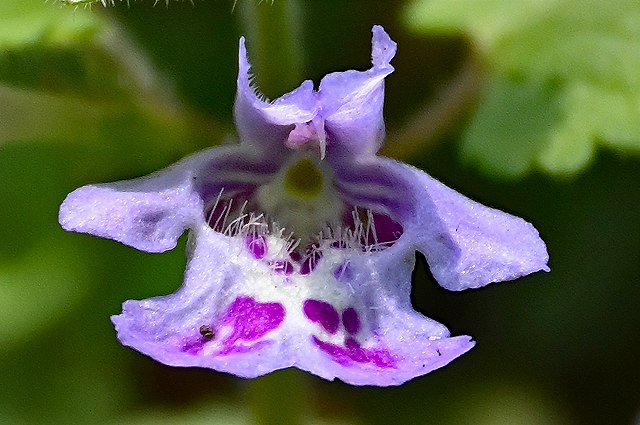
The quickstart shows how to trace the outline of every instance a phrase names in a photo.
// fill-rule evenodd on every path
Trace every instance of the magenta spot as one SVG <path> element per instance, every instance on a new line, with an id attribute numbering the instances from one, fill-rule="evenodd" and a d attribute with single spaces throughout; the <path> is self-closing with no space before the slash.
<path id="1" fill-rule="evenodd" d="M 349 262 L 341 264 L 334 270 L 333 274 L 335 278 L 339 281 L 344 282 L 350 282 L 353 278 L 353 271 L 351 266 Z"/>
<path id="2" fill-rule="evenodd" d="M 388 351 L 384 350 L 369 350 L 368 357 L 369 361 L 373 363 L 377 366 L 381 368 L 396 368 L 396 361 L 393 357 Z"/>
<path id="3" fill-rule="evenodd" d="M 389 352 L 385 350 L 372 350 L 363 348 L 352 338 L 348 338 L 345 342 L 345 348 L 338 345 L 322 341 L 315 336 L 312 336 L 313 343 L 323 351 L 328 354 L 338 363 L 344 366 L 350 366 L 353 362 L 360 363 L 371 363 L 380 368 L 395 368 L 396 364 L 395 360 Z"/>
<path id="4" fill-rule="evenodd" d="M 181 348 L 180 346 L 181 351 L 194 355 L 198 354 L 204 346 L 205 341 L 200 338 L 195 339 L 185 339 L 182 343 Z"/>
<path id="5" fill-rule="evenodd" d="M 223 317 L 222 321 L 225 323 L 233 323 L 234 327 L 233 335 L 237 335 L 238 339 L 249 340 L 254 340 L 263 336 L 277 327 L 283 322 L 285 315 L 285 309 L 280 303 L 263 303 L 257 302 L 253 297 L 238 297 L 228 308 Z"/>
<path id="6" fill-rule="evenodd" d="M 342 321 L 347 332 L 353 335 L 357 334 L 360 328 L 360 322 L 358 314 L 354 308 L 350 307 L 343 311 L 342 316 Z"/>
<path id="7" fill-rule="evenodd" d="M 294 270 L 293 265 L 290 261 L 286 260 L 277 260 L 270 262 L 270 264 L 276 274 L 288 275 L 292 274 Z"/>
<path id="8" fill-rule="evenodd" d="M 347 338 L 345 342 L 345 348 L 347 351 L 350 358 L 354 361 L 360 363 L 365 363 L 369 361 L 367 353 L 358 343 L 355 339 L 351 338 Z"/>
<path id="9" fill-rule="evenodd" d="M 245 242 L 247 247 L 250 252 L 256 259 L 260 259 L 264 258 L 267 252 L 267 244 L 264 236 L 260 235 L 248 235 Z"/>
<path id="10" fill-rule="evenodd" d="M 324 301 L 309 299 L 303 303 L 303 311 L 306 317 L 313 322 L 320 324 L 325 330 L 331 334 L 335 334 L 338 329 L 340 320 L 339 315 L 335 308 L 330 304 Z"/>
<path id="11" fill-rule="evenodd" d="M 315 336 L 312 336 L 312 339 L 316 346 L 326 353 L 330 355 L 336 362 L 344 366 L 348 366 L 352 361 L 348 355 L 347 350 L 337 345 L 325 342 L 319 339 Z"/>
<path id="12" fill-rule="evenodd" d="M 300 252 L 296 251 L 292 251 L 290 254 L 291 261 L 298 262 L 302 259 L 302 255 Z"/>
<path id="13" fill-rule="evenodd" d="M 181 351 L 194 355 L 198 354 L 202 350 L 204 345 L 212 341 L 215 337 L 215 333 L 212 328 L 208 325 L 201 325 L 195 335 L 196 336 L 184 338 L 182 341 L 180 348 Z"/>
<path id="14" fill-rule="evenodd" d="M 252 341 L 260 338 L 276 328 L 283 322 L 285 315 L 285 309 L 280 303 L 263 303 L 257 302 L 253 297 L 239 297 L 227 308 L 220 322 L 232 325 L 233 330 L 223 343 L 225 347 L 222 353 L 227 353 L 233 350 L 233 345 L 239 340 Z"/>
<path id="15" fill-rule="evenodd" d="M 257 351 L 268 345 L 272 344 L 272 341 L 263 340 L 257 342 L 250 345 L 235 345 L 226 347 L 222 352 L 218 353 L 219 355 L 240 354 L 248 353 L 252 352 Z"/>
<path id="16" fill-rule="evenodd" d="M 222 355 L 227 355 L 233 353 L 244 353 L 257 350 L 271 342 L 269 341 L 260 341 L 254 344 L 247 346 L 235 344 L 240 340 L 247 341 L 253 341 L 262 337 L 279 326 L 284 321 L 285 315 L 285 309 L 280 303 L 263 303 L 257 302 L 253 297 L 238 297 L 227 309 L 221 318 L 221 322 L 232 326 L 232 333 L 223 340 L 223 349 L 217 354 Z"/>
<path id="17" fill-rule="evenodd" d="M 360 363 L 365 362 L 372 363 L 381 368 L 386 368 L 395 367 L 395 361 L 389 352 L 385 350 L 370 350 L 362 348 L 354 338 L 348 338 L 345 342 L 345 347 L 349 353 L 349 357 L 353 360 Z"/>

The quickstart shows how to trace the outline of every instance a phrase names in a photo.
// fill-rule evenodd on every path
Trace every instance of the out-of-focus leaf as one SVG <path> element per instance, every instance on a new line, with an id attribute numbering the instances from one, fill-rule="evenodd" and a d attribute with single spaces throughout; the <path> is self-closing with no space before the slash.
<path id="1" fill-rule="evenodd" d="M 0 263 L 0 321 L 3 325 L 0 329 L 0 350 L 12 349 L 17 344 L 25 343 L 29 338 L 40 332 L 45 332 L 47 328 L 66 315 L 68 311 L 76 306 L 90 289 L 82 286 L 86 281 L 87 270 L 83 270 L 83 264 L 76 261 L 77 255 L 68 244 L 62 244 L 60 240 L 53 242 L 50 238 L 34 248 L 32 252 L 16 261 Z"/>
<path id="2" fill-rule="evenodd" d="M 201 425 L 214 424 L 237 425 L 246 425 L 254 423 L 247 411 L 241 406 L 235 406 L 222 404 L 218 404 L 184 412 L 152 410 L 120 418 L 113 422 L 114 424 L 135 425 L 166 425 L 179 423 L 186 425 Z"/>
<path id="3" fill-rule="evenodd" d="M 116 6 L 117 3 L 123 3 L 127 5 L 131 5 L 129 4 L 137 0 L 57 0 L 62 4 L 67 6 L 78 7 L 83 6 L 81 7 L 89 8 L 95 5 L 100 5 L 104 7 L 112 6 Z M 168 6 L 170 1 L 171 0 L 165 0 L 164 3 Z M 180 0 L 173 0 L 178 1 Z"/>
<path id="4" fill-rule="evenodd" d="M 105 28 L 105 21 L 98 15 L 79 10 L 75 12 L 62 8 L 54 3 L 37 0 L 3 0 L 0 4 L 0 50 L 14 49 L 28 45 L 63 45 L 89 39 Z"/>
<path id="5" fill-rule="evenodd" d="M 68 424 L 105 423 L 117 413 L 122 411 L 132 396 L 132 387 L 123 384 L 127 379 L 127 368 L 120 353 L 122 348 L 113 343 L 114 337 L 112 328 L 101 304 L 105 297 L 91 293 L 92 287 L 85 291 L 81 303 L 73 303 L 75 291 L 70 294 L 57 284 L 55 275 L 53 280 L 48 276 L 41 283 L 45 286 L 50 285 L 49 294 L 58 301 L 67 300 L 65 309 L 56 311 L 45 321 L 37 323 L 22 344 L 13 344 L 0 350 L 0 359 L 3 368 L 0 377 L 0 410 L 8 409 L 16 423 L 51 423 Z M 41 266 L 43 273 L 51 272 L 56 260 L 62 263 L 82 262 L 83 251 L 77 251 L 69 245 L 60 250 L 57 245 L 44 247 L 49 254 L 41 260 L 47 263 Z M 39 297 L 31 299 L 33 306 L 42 308 L 44 312 L 36 314 L 41 319 L 47 312 L 48 302 Z M 23 310 L 23 316 L 34 311 L 34 307 Z M 85 277 L 76 282 L 82 285 L 89 281 Z M 55 294 L 56 289 L 61 293 Z M 29 282 L 22 282 L 30 286 Z"/>
<path id="6" fill-rule="evenodd" d="M 488 171 L 493 174 L 503 174 L 515 177 L 523 174 L 533 167 L 535 158 L 547 141 L 553 125 L 558 119 L 558 110 L 557 93 L 553 86 L 530 85 L 502 80 L 498 80 L 493 82 L 483 103 L 481 103 L 475 117 L 467 131 L 462 153 L 466 157 L 477 161 Z"/>
<path id="7" fill-rule="evenodd" d="M 158 138 L 156 142 L 159 149 L 170 144 L 173 150 L 182 153 L 194 150 L 193 139 L 200 140 L 197 145 L 219 143 L 226 130 L 190 112 L 178 101 L 170 83 L 160 76 L 144 54 L 119 26 L 104 15 L 82 9 L 75 10 L 39 0 L 4 0 L 0 5 L 0 146 L 13 142 L 53 141 L 97 146 L 104 144 L 103 129 L 111 122 L 125 115 L 138 117 L 129 121 L 130 126 L 120 128 L 120 133 L 136 132 L 136 128 L 149 126 L 162 127 L 161 133 L 172 136 Z"/>
<path id="8" fill-rule="evenodd" d="M 39 91 L 13 87 L 0 84 L 0 146 L 14 141 L 54 141 L 68 143 L 80 142 L 87 144 L 97 144 L 99 133 L 99 128 L 96 124 L 106 117 L 111 110 L 108 105 L 87 102 L 80 98 L 46 93 Z"/>
<path id="9" fill-rule="evenodd" d="M 40 241 L 51 236 L 52 231 L 61 232 L 57 225 L 58 206 L 68 190 L 68 167 L 78 157 L 69 155 L 69 149 L 61 149 L 55 146 L 30 145 L 32 146 L 16 145 L 4 146 L 0 151 L 0 197 L 2 204 L 0 211 L 0 222 L 4 224 L 0 228 L 0 267 L 4 264 L 11 264 L 20 258 L 36 251 Z M 0 292 L 5 282 L 0 278 Z"/>
<path id="10" fill-rule="evenodd" d="M 505 382 L 495 378 L 495 382 L 483 382 L 473 393 L 473 397 L 469 399 L 458 400 L 459 408 L 453 410 L 452 419 L 446 423 L 456 424 L 495 425 L 567 425 L 576 423 L 567 410 L 557 399 L 556 395 L 538 382 Z"/>
<path id="11" fill-rule="evenodd" d="M 640 3 L 634 0 L 525 0 L 516 2 L 507 0 L 418 0 L 407 10 L 406 21 L 411 27 L 426 34 L 467 34 L 484 56 L 493 81 L 479 107 L 479 112 L 462 138 L 464 157 L 479 161 L 483 168 L 494 174 L 510 176 L 522 175 L 534 165 L 553 174 L 570 175 L 582 170 L 593 157 L 596 144 L 623 152 L 640 153 Z M 546 101 L 551 111 L 541 109 Z M 524 116 L 530 112 L 534 117 Z"/>
<path id="12" fill-rule="evenodd" d="M 183 411 L 159 411 L 156 409 L 120 418 L 113 422 L 114 424 L 131 425 L 169 425 L 179 423 L 185 425 L 204 425 L 213 424 L 236 425 L 246 425 L 260 423 L 270 423 L 268 422 L 258 421 L 248 413 L 245 405 L 216 404 L 182 412 Z M 347 421 L 333 418 L 328 419 L 313 417 L 306 417 L 297 422 L 303 425 L 351 425 L 358 424 L 361 422 L 351 420 Z M 280 409 L 276 409 L 281 413 L 290 407 Z M 273 423 L 292 423 L 285 420 Z M 268 398 L 271 395 L 264 395 Z"/>

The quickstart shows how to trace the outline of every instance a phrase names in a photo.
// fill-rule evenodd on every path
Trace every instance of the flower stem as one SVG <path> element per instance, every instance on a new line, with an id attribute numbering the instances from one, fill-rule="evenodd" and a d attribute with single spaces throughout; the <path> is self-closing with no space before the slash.
<path id="1" fill-rule="evenodd" d="M 267 375 L 248 382 L 246 400 L 257 423 L 267 425 L 275 424 L 280 425 L 297 425 L 303 423 L 305 418 L 309 418 L 310 402 L 309 392 L 310 386 L 305 373 L 295 369 L 284 369 Z"/>
<path id="2" fill-rule="evenodd" d="M 388 131 L 388 140 L 381 150 L 381 154 L 405 161 L 414 156 L 434 148 L 437 143 L 442 141 L 469 113 L 481 94 L 485 83 L 486 77 L 476 53 L 470 52 L 469 57 L 445 88 L 434 98 L 424 104 L 407 119 L 401 127 Z"/>
<path id="3" fill-rule="evenodd" d="M 278 1 L 251 1 L 238 1 L 237 6 L 243 34 L 246 36 L 250 58 L 260 91 L 270 98 L 275 98 L 299 85 L 302 80 L 303 70 L 302 15 L 303 9 L 298 0 Z"/>

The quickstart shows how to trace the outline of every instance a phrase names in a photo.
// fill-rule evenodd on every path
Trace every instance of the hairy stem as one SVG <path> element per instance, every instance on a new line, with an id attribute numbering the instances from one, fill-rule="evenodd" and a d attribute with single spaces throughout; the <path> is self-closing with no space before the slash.
<path id="1" fill-rule="evenodd" d="M 467 116 L 481 94 L 485 81 L 485 75 L 482 69 L 480 62 L 475 53 L 471 52 L 468 58 L 460 68 L 458 72 L 436 97 L 428 101 L 416 111 L 399 127 L 388 132 L 388 140 L 382 149 L 381 154 L 400 160 L 405 160 L 433 147 L 440 141 Z"/>
<path id="2" fill-rule="evenodd" d="M 237 2 L 236 8 L 240 16 L 242 31 L 246 37 L 253 68 L 253 74 L 256 75 L 261 92 L 271 98 L 277 97 L 301 83 L 303 72 L 302 7 L 298 0 L 280 1 L 268 1 L 246 0 Z"/>
<path id="3" fill-rule="evenodd" d="M 310 403 L 309 391 L 310 387 L 307 376 L 304 372 L 293 369 L 284 369 L 248 382 L 246 399 L 257 423 L 265 425 L 297 425 L 304 423 L 304 419 L 309 417 Z"/>

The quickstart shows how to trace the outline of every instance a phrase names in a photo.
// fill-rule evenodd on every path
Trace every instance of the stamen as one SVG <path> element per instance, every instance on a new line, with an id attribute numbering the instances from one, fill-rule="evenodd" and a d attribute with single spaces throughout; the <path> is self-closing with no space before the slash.
<path id="1" fill-rule="evenodd" d="M 225 188 L 221 188 L 219 192 L 207 218 L 207 223 L 210 223 L 217 208 L 223 192 Z M 215 228 L 215 226 L 212 227 Z"/>
<path id="2" fill-rule="evenodd" d="M 264 214 L 255 215 L 254 213 L 250 213 L 248 221 L 242 225 L 242 226 L 238 231 L 239 234 L 243 234 L 248 235 L 253 237 L 264 236 L 264 234 L 268 233 L 268 225 L 265 218 L 264 219 Z"/>
<path id="3" fill-rule="evenodd" d="M 225 225 L 231 209 L 233 202 L 233 198 L 230 198 L 228 202 L 226 208 L 223 219 L 221 225 L 222 228 L 225 228 Z"/>
<path id="4" fill-rule="evenodd" d="M 302 262 L 300 268 L 300 274 L 305 275 L 311 273 L 315 268 L 322 257 L 323 256 L 322 251 L 318 246 L 314 244 L 307 250 L 308 252 L 306 256 Z"/>
<path id="5" fill-rule="evenodd" d="M 303 238 L 287 229 L 274 217 L 270 217 L 261 212 L 250 211 L 257 206 L 252 198 L 253 193 L 243 193 L 236 197 L 225 198 L 224 189 L 220 189 L 207 215 L 209 226 L 214 230 L 230 237 L 240 236 L 246 238 L 245 245 L 252 256 L 259 261 L 267 255 L 266 236 L 271 235 L 281 240 L 278 251 L 270 253 L 270 258 L 279 258 L 287 261 L 288 265 L 283 264 L 274 270 L 288 274 L 295 271 L 302 275 L 311 274 L 323 256 L 323 249 L 349 249 L 367 253 L 380 251 L 392 245 L 402 234 L 402 227 L 387 214 L 359 207 L 352 207 L 350 214 L 343 214 L 344 220 L 331 223 L 325 223 L 315 236 Z M 348 280 L 347 267 L 335 269 L 335 275 L 338 280 Z M 290 169 L 294 169 L 300 164 L 300 169 L 308 167 L 316 168 L 311 160 L 302 159 Z M 298 188 L 305 188 L 308 194 L 313 186 L 305 186 L 308 182 L 303 182 Z"/>
<path id="6" fill-rule="evenodd" d="M 238 234 L 241 228 L 244 224 L 244 219 L 249 216 L 244 211 L 248 203 L 247 201 L 244 201 L 238 213 L 238 216 L 227 225 L 223 233 L 226 235 L 233 235 Z M 231 206 L 231 199 L 229 205 L 229 209 L 225 216 L 225 222 L 228 217 Z"/>
<path id="7" fill-rule="evenodd" d="M 287 260 L 276 260 L 271 263 L 271 267 L 272 266 L 275 273 L 285 275 L 289 275 L 293 273 L 294 269 L 293 264 Z"/>
<path id="8" fill-rule="evenodd" d="M 288 238 L 289 239 L 286 245 L 286 249 L 290 257 L 292 251 L 293 253 L 300 244 L 300 239 L 293 239 L 293 233 L 291 233 Z"/>
<path id="9" fill-rule="evenodd" d="M 367 241 L 369 237 L 369 231 L 371 232 L 370 233 L 373 237 L 375 247 L 376 246 L 378 246 L 378 240 L 377 233 L 375 225 L 375 221 L 371 210 L 367 210 L 367 225 L 368 229 L 367 236 Z"/>

